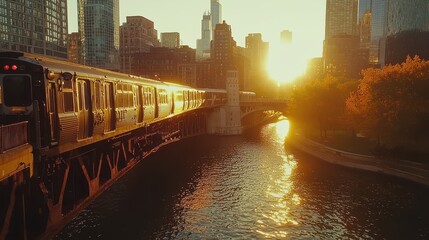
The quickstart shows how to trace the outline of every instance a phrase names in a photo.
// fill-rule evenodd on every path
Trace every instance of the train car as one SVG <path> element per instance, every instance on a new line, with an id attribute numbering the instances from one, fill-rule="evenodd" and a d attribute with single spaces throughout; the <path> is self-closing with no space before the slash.
<path id="1" fill-rule="evenodd" d="M 253 92 L 241 91 L 239 95 L 240 101 L 250 101 L 255 99 L 256 98 L 256 94 Z"/>
<path id="2" fill-rule="evenodd" d="M 14 52 L 1 52 L 0 57 L 0 103 L 1 125 L 21 121 L 28 121 L 30 125 L 30 141 L 37 151 L 48 154 L 55 155 L 70 151 L 95 142 L 110 138 L 173 115 L 197 108 L 202 104 L 202 91 L 176 84 L 171 84 L 153 80 L 80 65 L 36 55 Z"/>
<path id="3" fill-rule="evenodd" d="M 0 52 L 0 138 L 0 172 L 0 182 L 4 183 L 7 178 L 9 186 L 0 190 L 3 196 L 15 197 L 15 185 L 12 178 L 22 180 L 21 184 L 28 184 L 25 199 L 31 199 L 25 204 L 24 213 L 14 210 L 11 219 L 28 216 L 30 220 L 27 230 L 32 229 L 34 236 L 42 233 L 49 226 L 48 219 L 57 221 L 73 211 L 86 204 L 88 198 L 93 197 L 131 168 L 143 157 L 164 145 L 183 138 L 205 133 L 207 112 L 226 103 L 226 91 L 215 89 L 198 89 L 76 64 L 38 55 L 16 52 Z M 24 228 L 26 224 L 17 223 L 8 229 Z M 13 209 L 16 203 L 10 202 L 8 208 Z M 193 111 L 187 115 L 179 115 L 188 111 Z"/>
<path id="4" fill-rule="evenodd" d="M 222 89 L 199 89 L 203 92 L 204 100 L 202 103 L 202 107 L 212 107 L 219 106 L 226 103 L 227 99 L 227 94 L 226 90 Z"/>
<path id="5" fill-rule="evenodd" d="M 226 90 L 218 89 L 196 89 L 181 85 L 163 82 L 154 80 L 66 62 L 37 55 L 15 52 L 1 52 L 0 57 L 0 106 L 1 124 L 12 124 L 18 122 L 27 121 L 29 125 L 30 141 L 38 155 L 54 156 L 123 134 L 142 127 L 168 117 L 199 108 L 216 107 L 226 103 Z M 243 92 L 239 95 L 246 98 L 254 98 L 254 93 Z"/>

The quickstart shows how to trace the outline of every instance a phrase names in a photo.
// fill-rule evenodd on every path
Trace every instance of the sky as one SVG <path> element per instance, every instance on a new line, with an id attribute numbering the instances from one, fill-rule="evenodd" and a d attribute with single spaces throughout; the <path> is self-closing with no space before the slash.
<path id="1" fill-rule="evenodd" d="M 266 0 L 262 1 L 252 0 L 220 0 L 222 7 L 222 17 L 231 27 L 233 36 L 238 46 L 245 47 L 245 37 L 250 33 L 261 33 L 263 40 L 270 43 L 270 51 L 267 63 L 267 69 L 272 77 L 279 82 L 288 82 L 305 72 L 308 60 L 314 57 L 320 57 L 322 53 L 325 28 L 325 18 L 326 0 Z M 201 38 L 201 22 L 203 14 L 210 10 L 210 0 L 120 0 L 120 24 L 126 22 L 126 16 L 142 16 L 154 22 L 159 37 L 161 32 L 180 32 L 181 44 L 195 48 L 197 39 Z M 78 31 L 77 22 L 77 0 L 68 0 L 69 33 Z M 291 30 L 293 35 L 292 45 L 287 48 L 280 45 L 280 33 L 284 30 Z"/>
<path id="2" fill-rule="evenodd" d="M 223 12 L 222 15 L 227 24 L 231 25 L 233 37 L 239 46 L 245 46 L 245 37 L 250 33 L 262 33 L 263 40 L 276 45 L 279 41 L 280 32 L 286 29 L 293 32 L 293 41 L 295 45 L 305 46 L 306 55 L 321 56 L 325 25 L 325 0 L 266 0 L 262 1 L 250 0 L 220 0 Z M 120 0 L 120 23 L 126 22 L 126 16 L 143 16 L 153 21 L 158 32 L 180 32 L 181 45 L 188 45 L 194 48 L 196 47 L 196 39 L 201 38 L 201 21 L 203 13 L 210 10 L 210 0 Z M 77 0 L 68 0 L 69 33 L 78 31 L 77 22 Z"/>

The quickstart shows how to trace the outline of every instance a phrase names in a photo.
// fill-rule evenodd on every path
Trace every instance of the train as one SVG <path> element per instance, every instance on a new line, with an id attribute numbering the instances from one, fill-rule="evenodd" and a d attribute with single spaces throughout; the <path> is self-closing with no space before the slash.
<path id="1" fill-rule="evenodd" d="M 45 156 L 57 156 L 97 142 L 103 141 L 146 126 L 158 121 L 200 108 L 210 108 L 225 104 L 227 100 L 227 93 L 225 89 L 196 88 L 96 68 L 77 64 L 44 56 L 19 52 L 0 52 L 0 124 L 4 125 L 24 121 L 29 122 L 29 141 L 41 159 Z M 256 96 L 253 92 L 241 92 L 239 96 L 248 99 Z"/>
<path id="2" fill-rule="evenodd" d="M 0 238 L 6 234 L 20 238 L 35 238 L 62 221 L 68 215 L 80 209 L 134 166 L 142 159 L 161 147 L 184 138 L 207 133 L 207 120 L 212 112 L 216 113 L 217 108 L 228 103 L 228 94 L 226 89 L 197 88 L 86 66 L 35 54 L 8 51 L 0 53 L 0 193 L 2 197 L 0 207 L 0 219 L 7 223 L 0 232 Z M 240 92 L 239 99 L 245 101 L 256 97 L 253 92 Z"/>

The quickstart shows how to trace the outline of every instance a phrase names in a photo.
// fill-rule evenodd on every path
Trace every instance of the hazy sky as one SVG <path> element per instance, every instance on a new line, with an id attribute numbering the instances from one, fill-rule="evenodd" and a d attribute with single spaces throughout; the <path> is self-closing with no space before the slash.
<path id="1" fill-rule="evenodd" d="M 270 42 L 271 45 L 278 43 L 280 32 L 285 29 L 293 31 L 293 41 L 295 46 L 305 52 L 304 54 L 309 57 L 321 56 L 325 25 L 325 10 L 326 0 L 266 0 L 262 1 L 252 0 L 221 0 L 223 14 L 223 18 L 232 28 L 233 36 L 239 46 L 244 46 L 245 38 L 248 33 L 262 33 L 263 40 Z M 201 37 L 201 21 L 203 13 L 210 10 L 210 0 L 120 0 L 120 20 L 121 24 L 126 21 L 126 16 L 141 15 L 153 21 L 158 32 L 179 32 L 183 45 L 188 45 L 195 48 L 197 39 Z M 77 14 L 76 10 L 77 0 L 68 0 L 69 22 L 69 32 L 74 32 L 78 30 L 77 25 Z"/>

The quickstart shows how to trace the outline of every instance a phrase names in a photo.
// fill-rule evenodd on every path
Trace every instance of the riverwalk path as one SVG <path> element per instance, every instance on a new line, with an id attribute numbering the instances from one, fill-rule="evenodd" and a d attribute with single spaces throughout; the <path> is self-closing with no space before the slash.
<path id="1" fill-rule="evenodd" d="M 305 137 L 299 133 L 295 133 L 292 137 L 286 140 L 286 144 L 291 147 L 297 149 L 315 157 L 330 163 L 347 167 L 376 172 L 403 178 L 409 180 L 425 185 L 429 187 L 429 165 L 415 162 L 393 159 L 383 159 L 375 156 L 358 154 L 348 152 L 332 148 Z"/>

